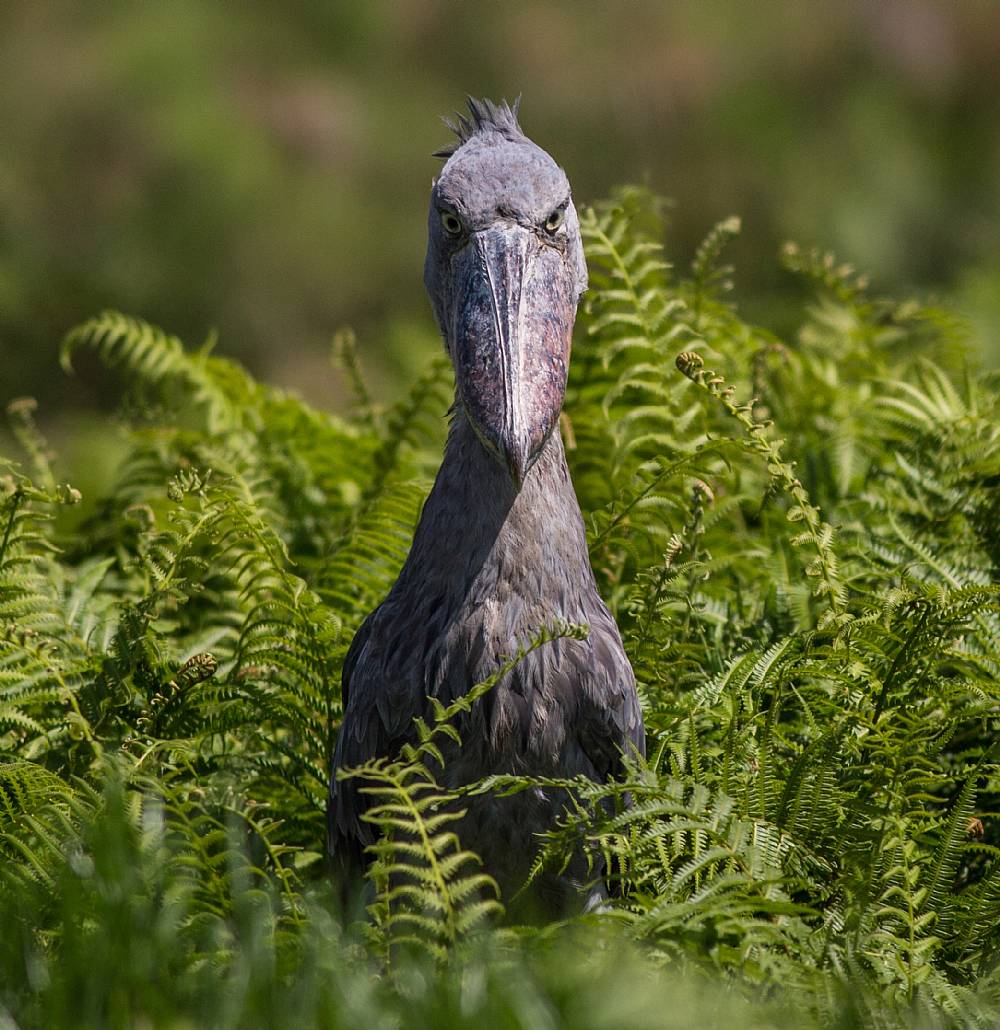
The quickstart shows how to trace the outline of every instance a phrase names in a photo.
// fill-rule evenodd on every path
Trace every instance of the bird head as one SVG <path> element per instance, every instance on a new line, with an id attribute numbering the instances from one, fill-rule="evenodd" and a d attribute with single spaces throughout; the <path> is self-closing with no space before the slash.
<path id="1" fill-rule="evenodd" d="M 579 225 L 566 175 L 552 158 L 524 135 L 517 122 L 517 106 L 468 99 L 470 113 L 451 125 L 459 143 L 438 155 L 448 158 L 431 191 L 425 284 L 455 370 L 457 400 L 485 448 L 507 469 L 518 490 L 558 421 L 566 386 L 572 331 L 579 297 L 586 288 L 587 276 Z"/>

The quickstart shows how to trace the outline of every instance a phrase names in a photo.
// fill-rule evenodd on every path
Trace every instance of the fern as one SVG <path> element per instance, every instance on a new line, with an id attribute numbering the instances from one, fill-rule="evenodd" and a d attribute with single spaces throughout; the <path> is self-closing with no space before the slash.
<path id="1" fill-rule="evenodd" d="M 631 762 L 620 784 L 505 776 L 453 787 L 445 776 L 473 707 L 525 651 L 580 628 L 552 626 L 450 707 L 430 701 L 409 748 L 355 770 L 374 828 L 370 924 L 359 942 L 329 912 L 321 857 L 326 780 L 340 719 L 340 669 L 354 631 L 399 573 L 442 443 L 452 383 L 441 355 L 394 406 L 373 403 L 350 334 L 338 334 L 334 353 L 353 396 L 343 417 L 318 411 L 288 393 L 256 382 L 239 366 L 136 319 L 108 312 L 69 333 L 63 364 L 96 359 L 124 379 L 122 464 L 103 496 L 81 499 L 24 398 L 7 408 L 17 455 L 0 459 L 0 1002 L 18 1023 L 313 1023 L 357 1016 L 361 1023 L 496 1021 L 495 1012 L 580 1014 L 577 998 L 620 997 L 622 962 L 656 1022 L 676 997 L 689 997 L 703 1023 L 707 997 L 739 1023 L 769 1021 L 769 1003 L 797 1025 L 994 1025 L 1000 1006 L 1000 767 L 995 750 L 1000 699 L 1000 420 L 996 376 L 977 373 L 974 343 L 957 319 L 933 307 L 874 295 L 865 276 L 824 252 L 787 247 L 782 262 L 813 294 L 783 337 L 740 315 L 725 254 L 739 220 L 720 221 L 688 262 L 667 260 L 665 205 L 637 189 L 580 212 L 591 272 L 561 424 L 599 587 L 619 622 L 645 707 L 649 763 Z M 559 789 L 567 808 L 539 847 L 533 877 L 585 858 L 613 887 L 605 909 L 559 927 L 496 928 L 503 915 L 494 885 L 461 839 L 461 813 L 484 794 Z"/>
<path id="2" fill-rule="evenodd" d="M 407 944 L 425 946 L 436 959 L 445 959 L 452 947 L 490 917 L 502 912 L 497 884 L 477 867 L 481 864 L 476 854 L 462 849 L 458 835 L 447 827 L 459 822 L 467 811 L 460 806 L 463 791 L 439 787 L 433 769 L 445 766 L 450 748 L 462 746 L 460 733 L 455 724 L 529 653 L 558 638 L 586 636 L 586 627 L 562 623 L 541 630 L 485 680 L 446 706 L 433 696 L 428 699 L 434 720 L 416 719 L 417 743 L 404 745 L 397 760 L 376 759 L 354 769 L 338 771 L 339 777 L 360 779 L 360 790 L 374 801 L 362 816 L 380 830 L 380 838 L 368 848 L 373 860 L 367 874 L 376 887 L 376 900 L 372 907 L 378 951 L 387 962 L 395 949 Z M 483 785 L 469 785 L 472 789 L 483 790 Z"/>

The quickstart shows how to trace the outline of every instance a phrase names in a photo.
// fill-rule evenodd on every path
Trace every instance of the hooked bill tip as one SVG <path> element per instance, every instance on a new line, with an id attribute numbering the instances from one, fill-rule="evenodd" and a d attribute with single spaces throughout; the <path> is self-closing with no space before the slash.
<path id="1" fill-rule="evenodd" d="M 504 462 L 514 487 L 519 491 L 522 487 L 525 479 L 537 455 L 533 454 L 526 448 L 514 443 L 504 448 Z"/>

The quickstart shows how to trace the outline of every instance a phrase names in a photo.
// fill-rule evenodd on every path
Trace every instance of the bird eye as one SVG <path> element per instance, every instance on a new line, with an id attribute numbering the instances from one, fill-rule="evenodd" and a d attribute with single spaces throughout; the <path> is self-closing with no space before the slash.
<path id="1" fill-rule="evenodd" d="M 552 211 L 546 220 L 544 226 L 547 232 L 553 233 L 561 227 L 564 221 L 566 211 L 565 204 Z"/>
<path id="2" fill-rule="evenodd" d="M 453 212 L 447 211 L 441 211 L 441 223 L 446 233 L 452 236 L 456 236 L 460 234 L 462 230 L 462 222 Z"/>

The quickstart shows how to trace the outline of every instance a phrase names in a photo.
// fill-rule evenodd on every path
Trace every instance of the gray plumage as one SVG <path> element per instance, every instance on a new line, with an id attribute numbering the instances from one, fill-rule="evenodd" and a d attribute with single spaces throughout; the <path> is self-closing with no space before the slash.
<path id="1" fill-rule="evenodd" d="M 556 619 L 589 624 L 587 640 L 556 639 L 530 654 L 465 716 L 458 726 L 463 745 L 446 754 L 443 785 L 464 785 L 496 772 L 605 779 L 620 772 L 623 752 L 644 753 L 643 723 L 632 672 L 614 621 L 596 591 L 581 517 L 557 426 L 564 393 L 575 307 L 587 281 L 582 245 L 566 177 L 551 158 L 522 134 L 513 107 L 470 100 L 471 117 L 454 126 L 459 139 L 432 191 L 425 282 L 456 373 L 456 400 L 443 462 L 424 508 L 406 564 L 386 599 L 364 622 L 350 648 L 343 671 L 344 717 L 334 757 L 328 811 L 330 855 L 347 875 L 356 875 L 374 831 L 361 817 L 367 802 L 358 780 L 336 781 L 336 768 L 357 766 L 374 757 L 395 755 L 413 736 L 413 719 L 429 715 L 428 695 L 448 703 L 488 676 L 522 643 Z M 537 789 L 506 798 L 474 797 L 457 829 L 463 845 L 479 853 L 506 896 L 519 887 L 530 868 L 540 833 L 553 825 L 565 800 L 558 792 Z M 582 857 L 564 875 L 543 878 L 539 889 L 551 906 L 572 904 L 586 875 Z"/>

